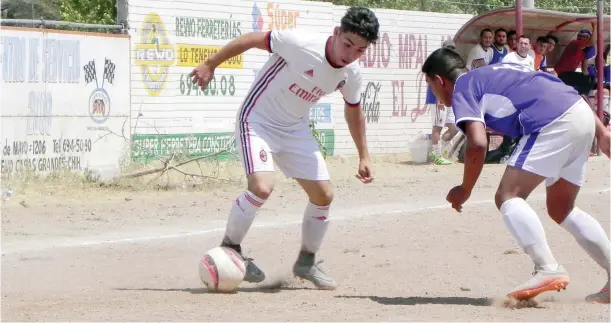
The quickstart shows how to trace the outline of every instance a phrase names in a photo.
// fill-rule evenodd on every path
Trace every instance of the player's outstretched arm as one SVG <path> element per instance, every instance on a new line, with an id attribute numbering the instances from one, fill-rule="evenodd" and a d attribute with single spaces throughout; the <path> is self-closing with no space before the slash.
<path id="1" fill-rule="evenodd" d="M 371 166 L 371 162 L 366 141 L 366 124 L 365 117 L 361 109 L 360 104 L 350 104 L 346 101 L 344 115 L 350 132 L 358 152 L 360 160 L 359 165 L 358 174 L 355 176 L 364 183 L 369 183 L 373 181 L 373 178 Z"/>
<path id="2" fill-rule="evenodd" d="M 470 193 L 475 185 L 481 173 L 481 171 L 484 165 L 487 146 L 486 130 L 484 124 L 478 121 L 464 121 L 465 132 L 467 140 L 467 147 L 465 153 L 463 182 L 461 186 Z"/>
<path id="3" fill-rule="evenodd" d="M 595 135 L 597 139 L 598 144 L 602 152 L 608 157 L 610 157 L 610 152 L 611 148 L 610 144 L 610 134 L 602 122 L 597 116 L 595 111 L 592 112 L 595 116 Z"/>
<path id="4" fill-rule="evenodd" d="M 268 50 L 268 43 L 267 32 L 251 32 L 242 35 L 231 41 L 224 46 L 215 54 L 205 62 L 210 68 L 214 69 L 221 64 L 229 59 L 241 54 L 246 51 L 253 48 L 258 48 L 264 50 Z"/>

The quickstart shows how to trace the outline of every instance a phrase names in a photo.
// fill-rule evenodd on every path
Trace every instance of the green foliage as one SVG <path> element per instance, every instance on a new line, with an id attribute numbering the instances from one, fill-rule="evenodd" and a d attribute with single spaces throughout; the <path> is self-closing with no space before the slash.
<path id="1" fill-rule="evenodd" d="M 96 24 L 103 24 L 108 25 L 115 24 L 116 18 L 116 0 L 58 0 L 60 3 L 60 9 L 62 20 L 74 22 Z"/>
<path id="2" fill-rule="evenodd" d="M 316 124 L 315 120 L 311 120 L 310 125 L 309 125 L 311 129 L 312 135 L 315 139 L 316 140 L 324 159 L 326 159 L 328 155 L 328 153 L 327 149 L 324 145 L 320 139 L 320 133 L 316 130 L 315 125 Z"/>
<path id="3" fill-rule="evenodd" d="M 1 9 L 6 12 L 6 19 L 36 19 L 57 20 L 61 19 L 59 8 L 59 0 L 47 0 L 43 1 L 37 0 L 1 0 Z"/>
<path id="4" fill-rule="evenodd" d="M 496 9 L 511 7 L 515 7 L 515 0 L 423 0 L 333 0 L 328 1 L 336 5 L 353 6 L 363 6 L 373 8 L 378 8 L 404 10 L 468 14 L 476 15 Z M 535 0 L 535 7 L 541 9 L 552 10 L 566 12 L 589 14 L 596 14 L 596 0 Z M 605 14 L 610 15 L 610 10 L 609 1 L 605 0 Z"/>

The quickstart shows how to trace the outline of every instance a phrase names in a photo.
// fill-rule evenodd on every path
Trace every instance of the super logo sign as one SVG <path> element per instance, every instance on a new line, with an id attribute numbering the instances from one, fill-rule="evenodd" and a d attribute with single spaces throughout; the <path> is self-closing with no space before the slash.
<path id="1" fill-rule="evenodd" d="M 251 13 L 252 17 L 252 27 L 253 31 L 258 32 L 264 30 L 281 29 L 279 30 L 294 28 L 297 26 L 297 19 L 300 15 L 299 11 L 282 9 L 280 8 L 280 4 L 268 2 L 267 5 L 267 19 L 264 20 L 263 15 L 256 3 L 253 3 L 253 8 Z M 265 26 L 265 20 L 267 20 L 267 26 Z"/>
<path id="2" fill-rule="evenodd" d="M 143 82 L 148 93 L 152 96 L 157 96 L 162 92 L 168 79 L 170 66 L 174 65 L 175 57 L 175 51 L 170 41 L 167 30 L 160 16 L 154 13 L 150 13 L 145 18 L 140 31 L 139 43 L 135 47 L 135 64 L 139 66 Z"/>

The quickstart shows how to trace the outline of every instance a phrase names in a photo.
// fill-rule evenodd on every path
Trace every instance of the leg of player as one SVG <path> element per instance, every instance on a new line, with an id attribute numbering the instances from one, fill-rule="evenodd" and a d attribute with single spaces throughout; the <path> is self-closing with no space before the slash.
<path id="1" fill-rule="evenodd" d="M 255 264 L 253 260 L 244 256 L 241 248 L 241 244 L 252 224 L 256 215 L 256 213 L 269 197 L 273 189 L 273 172 L 257 172 L 247 175 L 248 189 L 240 194 L 233 202 L 230 215 L 226 227 L 226 232 L 221 245 L 232 248 L 242 256 L 246 263 L 246 272 L 244 280 L 248 282 L 258 283 L 265 279 L 265 273 Z"/>
<path id="2" fill-rule="evenodd" d="M 442 154 L 441 133 L 446 116 L 445 107 L 443 111 L 435 104 L 429 104 L 429 108 L 432 112 L 433 124 L 431 136 L 432 146 L 433 150 L 430 156 L 431 160 L 437 165 L 448 165 L 452 163 L 443 157 Z"/>
<path id="3" fill-rule="evenodd" d="M 590 256 L 595 261 L 606 271 L 607 277 L 607 284 L 598 292 L 590 295 L 586 297 L 586 301 L 590 302 L 605 303 L 610 303 L 609 279 L 610 271 L 610 241 L 600 223 L 590 215 L 574 205 L 577 197 L 580 187 L 562 178 L 547 188 L 547 207 L 550 217 L 570 233 L 578 243 Z"/>
<path id="4" fill-rule="evenodd" d="M 502 214 L 505 224 L 522 249 L 528 254 L 535 264 L 535 272 L 532 278 L 510 292 L 507 296 L 521 300 L 527 300 L 535 297 L 542 292 L 565 288 L 569 280 L 568 274 L 564 268 L 558 264 L 549 247 L 544 229 L 536 213 L 526 201 L 531 192 L 543 181 L 544 177 L 508 165 L 502 178 L 495 197 L 496 205 Z"/>
<path id="5" fill-rule="evenodd" d="M 263 205 L 272 193 L 274 182 L 273 176 L 274 172 L 273 156 L 268 144 L 270 138 L 262 127 L 241 122 L 237 122 L 236 127 L 236 147 L 247 177 L 247 190 L 241 193 L 233 202 L 227 223 L 225 235 L 221 245 L 232 248 L 238 252 L 244 260 L 246 265 L 245 281 L 256 283 L 265 280 L 265 274 L 254 262 L 251 258 L 246 258 L 242 252 L 241 244 L 252 224 L 257 212 Z M 260 151 L 254 150 L 253 147 L 260 147 Z"/>
<path id="6" fill-rule="evenodd" d="M 329 223 L 329 213 L 330 205 L 333 199 L 333 190 L 329 180 L 322 180 L 318 181 L 301 179 L 296 179 L 306 192 L 309 198 L 304 214 L 302 225 L 302 243 L 300 252 L 297 260 L 293 268 L 294 275 L 303 279 L 311 281 L 315 286 L 321 289 L 334 289 L 338 286 L 334 279 L 327 274 L 321 267 L 319 263 L 315 263 L 315 254 L 319 249 L 328 227 Z"/>

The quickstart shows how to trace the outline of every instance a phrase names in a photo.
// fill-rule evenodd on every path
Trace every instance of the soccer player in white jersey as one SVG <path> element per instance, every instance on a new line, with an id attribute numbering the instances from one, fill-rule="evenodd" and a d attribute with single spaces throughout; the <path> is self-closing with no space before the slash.
<path id="1" fill-rule="evenodd" d="M 509 53 L 502 59 L 502 63 L 513 63 L 522 65 L 531 69 L 534 71 L 535 70 L 534 61 L 534 56 L 529 55 L 530 47 L 530 41 L 528 37 L 522 35 L 518 37 L 518 40 L 516 50 Z"/>
<path id="2" fill-rule="evenodd" d="M 333 191 L 325 161 L 311 132 L 309 116 L 311 107 L 323 97 L 339 90 L 345 102 L 345 118 L 360 159 L 356 177 L 365 184 L 373 181 L 370 158 L 366 142 L 365 119 L 360 107 L 360 97 L 362 78 L 357 60 L 365 53 L 368 47 L 378 39 L 379 23 L 374 13 L 366 8 L 354 7 L 348 9 L 339 26 L 334 28 L 332 35 L 324 35 L 301 29 L 277 30 L 247 33 L 231 41 L 214 55 L 192 71 L 193 82 L 205 88 L 212 77 L 215 68 L 225 61 L 251 48 L 258 48 L 273 53 L 257 75 L 237 114 L 235 134 L 238 152 L 244 166 L 248 184 L 247 190 L 241 193 L 233 203 L 228 221 L 224 238 L 221 245 L 233 248 L 244 257 L 247 263 L 246 282 L 262 282 L 266 275 L 251 259 L 243 256 L 241 244 L 254 219 L 256 213 L 271 195 L 274 186 L 273 175 L 275 162 L 286 177 L 293 178 L 303 187 L 309 198 L 303 217 L 301 250 L 293 267 L 293 275 L 312 282 L 319 289 L 335 289 L 338 283 L 314 261 L 329 224 L 330 205 L 333 199 Z"/>
<path id="3" fill-rule="evenodd" d="M 573 88 L 566 85 L 559 79 L 545 72 L 536 72 L 520 65 L 508 63 L 495 64 L 469 71 L 458 53 L 444 48 L 432 52 L 423 65 L 422 71 L 436 96 L 444 104 L 454 108 L 457 129 L 466 134 L 467 140 L 462 184 L 451 189 L 446 197 L 456 211 L 461 212 L 462 206 L 469 198 L 483 167 L 487 148 L 486 126 L 511 138 L 522 137 L 514 153 L 509 159 L 495 196 L 496 205 L 502 214 L 506 226 L 522 248 L 531 258 L 535 265 L 535 273 L 533 277 L 510 292 L 507 296 L 521 300 L 528 300 L 543 292 L 565 288 L 569 282 L 569 275 L 563 266 L 558 264 L 548 245 L 544 229 L 536 213 L 526 201 L 530 193 L 544 181 L 547 188 L 547 211 L 552 219 L 571 234 L 582 248 L 606 271 L 607 285 L 598 292 L 585 297 L 588 302 L 609 303 L 610 242 L 603 228 L 592 216 L 575 206 L 575 200 L 584 181 L 589 149 L 595 135 L 602 151 L 608 156 L 610 152 L 610 135 L 590 107 Z"/>

